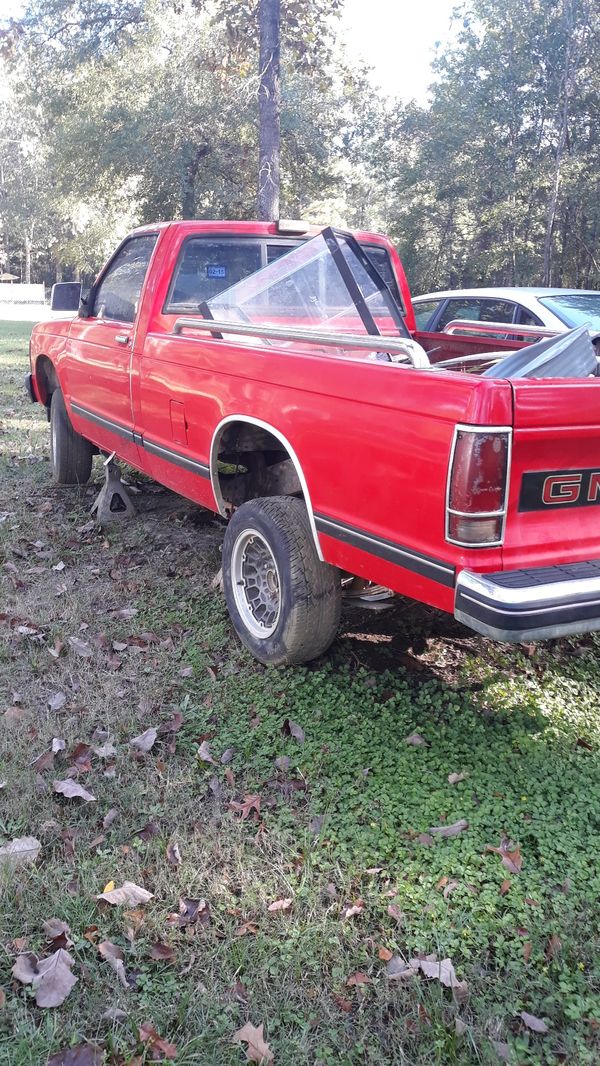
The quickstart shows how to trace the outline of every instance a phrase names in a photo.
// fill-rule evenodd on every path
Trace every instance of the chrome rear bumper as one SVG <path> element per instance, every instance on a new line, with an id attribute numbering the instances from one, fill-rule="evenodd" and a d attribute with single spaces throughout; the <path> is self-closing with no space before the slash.
<path id="1" fill-rule="evenodd" d="M 586 562 L 486 574 L 480 574 L 466 570 L 459 573 L 456 584 L 455 617 L 475 631 L 493 639 L 512 642 L 552 638 L 600 629 L 600 559 Z"/>

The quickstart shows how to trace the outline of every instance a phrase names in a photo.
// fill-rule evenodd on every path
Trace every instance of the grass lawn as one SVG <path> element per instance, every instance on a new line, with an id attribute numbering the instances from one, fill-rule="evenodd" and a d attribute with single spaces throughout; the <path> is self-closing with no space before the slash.
<path id="1" fill-rule="evenodd" d="M 305 669 L 260 668 L 237 644 L 213 579 L 219 568 L 221 521 L 133 474 L 139 517 L 124 527 L 100 532 L 87 515 L 96 490 L 58 488 L 51 485 L 45 413 L 23 395 L 29 325 L 0 324 L 0 784 L 0 844 L 31 835 L 42 843 L 37 863 L 0 872 L 0 1064 L 40 1066 L 62 1049 L 88 1042 L 98 1048 L 57 1062 L 137 1064 L 174 1054 L 176 1063 L 227 1066 L 244 1062 L 247 1045 L 231 1039 L 247 1022 L 264 1028 L 264 1039 L 279 1066 L 360 1064 L 593 1063 L 600 1061 L 599 870 L 600 838 L 600 643 L 595 636 L 515 649 L 486 642 L 438 614 L 400 602 L 391 612 L 346 611 L 340 637 L 326 659 Z M 31 951 L 40 959 L 67 943 L 77 982 L 60 1007 L 40 1007 L 34 990 L 11 976 L 17 955 Z M 147 903 L 115 906 L 95 898 L 108 884 L 128 881 L 154 894 Z M 436 965 L 405 964 L 432 955 L 452 963 L 454 989 L 435 979 Z M 53 781 L 74 781 L 95 797 L 88 802 L 56 793 Z M 128 742 L 153 727 L 159 732 L 146 754 Z M 51 942 L 44 923 L 54 917 L 71 929 Z M 495 853 L 505 835 L 507 855 Z"/>

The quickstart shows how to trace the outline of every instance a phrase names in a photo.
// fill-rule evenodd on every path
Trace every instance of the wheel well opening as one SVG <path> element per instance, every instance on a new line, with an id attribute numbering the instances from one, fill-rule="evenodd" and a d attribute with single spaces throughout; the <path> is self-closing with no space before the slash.
<path id="1" fill-rule="evenodd" d="M 54 365 L 47 356 L 41 355 L 37 359 L 35 365 L 35 373 L 40 395 L 46 407 L 49 409 L 52 394 L 59 386 L 57 374 Z"/>
<path id="2" fill-rule="evenodd" d="M 230 514 L 243 503 L 251 499 L 272 496 L 295 496 L 303 498 L 302 486 L 296 465 L 284 443 L 263 427 L 241 421 L 230 423 L 224 427 L 215 443 L 213 454 L 214 473 L 225 513 Z"/>

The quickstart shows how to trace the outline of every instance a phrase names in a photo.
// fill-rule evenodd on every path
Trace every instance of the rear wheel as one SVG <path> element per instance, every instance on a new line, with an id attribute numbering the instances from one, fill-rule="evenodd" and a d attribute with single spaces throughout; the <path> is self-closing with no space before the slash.
<path id="1" fill-rule="evenodd" d="M 50 409 L 51 462 L 54 481 L 58 484 L 83 484 L 87 482 L 91 473 L 93 453 L 93 445 L 74 430 L 67 412 L 63 395 L 59 388 L 52 393 Z"/>
<path id="2" fill-rule="evenodd" d="M 248 501 L 235 512 L 226 530 L 223 547 L 223 579 L 226 602 L 235 628 L 241 640 L 258 660 L 267 664 L 281 665 L 308 662 L 326 651 L 335 637 L 339 624 L 341 605 L 341 572 L 318 559 L 305 504 L 301 500 L 290 497 L 270 497 Z"/>

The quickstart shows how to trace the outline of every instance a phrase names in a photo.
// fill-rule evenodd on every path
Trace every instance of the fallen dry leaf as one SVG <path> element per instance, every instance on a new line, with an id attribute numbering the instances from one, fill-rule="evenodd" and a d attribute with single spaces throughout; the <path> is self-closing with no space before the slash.
<path id="1" fill-rule="evenodd" d="M 240 926 L 236 929 L 234 934 L 236 937 L 240 937 L 248 935 L 255 935 L 258 931 L 258 926 L 255 922 L 247 921 Z"/>
<path id="2" fill-rule="evenodd" d="M 430 979 L 438 980 L 441 984 L 452 989 L 460 1000 L 464 998 L 469 990 L 467 984 L 458 980 L 455 973 L 453 965 L 450 959 L 437 960 L 435 953 L 422 958 L 411 958 L 408 965 L 416 970 L 421 972 Z"/>
<path id="3" fill-rule="evenodd" d="M 69 637 L 68 642 L 70 645 L 78 655 L 84 658 L 89 658 L 93 653 L 92 649 L 88 643 L 76 637 Z"/>
<path id="4" fill-rule="evenodd" d="M 527 1027 L 532 1031 L 537 1033 L 544 1034 L 548 1032 L 548 1026 L 544 1021 L 529 1013 L 522 1010 L 519 1015 L 519 1016 Z"/>
<path id="5" fill-rule="evenodd" d="M 182 863 L 182 858 L 178 844 L 176 842 L 168 844 L 166 851 L 167 860 L 172 867 L 179 867 Z"/>
<path id="6" fill-rule="evenodd" d="M 512 873 L 516 874 L 520 872 L 522 868 L 522 859 L 519 845 L 514 845 L 507 837 L 503 836 L 499 847 L 494 847 L 487 844 L 485 850 L 500 855 L 503 865 Z"/>
<path id="7" fill-rule="evenodd" d="M 443 896 L 446 900 L 460 885 L 460 882 L 456 880 L 449 880 L 443 889 Z"/>
<path id="8" fill-rule="evenodd" d="M 167 1059 L 174 1059 L 177 1055 L 177 1050 L 176 1046 L 160 1037 L 151 1022 L 145 1022 L 139 1028 L 138 1033 L 140 1042 L 148 1045 L 152 1057 L 155 1058 L 155 1053 L 162 1056 Z"/>
<path id="9" fill-rule="evenodd" d="M 55 792 L 64 795 L 67 799 L 76 798 L 81 799 L 85 802 L 95 802 L 95 796 L 85 789 L 77 782 L 71 778 L 60 781 L 56 779 L 53 783 Z"/>
<path id="10" fill-rule="evenodd" d="M 129 743 L 134 752 L 140 754 L 145 754 L 149 752 L 155 743 L 158 733 L 157 728 L 150 727 L 143 733 L 130 739 Z"/>
<path id="11" fill-rule="evenodd" d="M 242 821 L 248 818 L 253 809 L 258 816 L 260 813 L 261 796 L 257 794 L 251 794 L 245 796 L 242 802 L 231 801 L 229 805 L 229 809 L 242 815 Z"/>
<path id="12" fill-rule="evenodd" d="M 56 1007 L 61 1005 L 67 997 L 78 980 L 71 972 L 74 961 L 67 951 L 62 948 L 47 958 L 40 960 L 33 954 L 29 953 L 18 956 L 12 970 L 13 978 L 25 984 L 31 984 L 34 991 L 37 1005 L 41 1007 Z"/>
<path id="13" fill-rule="evenodd" d="M 434 827 L 430 827 L 429 832 L 444 838 L 451 838 L 456 836 L 467 828 L 468 828 L 468 821 L 464 819 L 460 819 L 460 820 L 450 825 Z"/>
<path id="14" fill-rule="evenodd" d="M 499 890 L 501 895 L 505 895 L 509 890 L 511 885 L 511 881 L 509 879 L 505 879 L 502 883 Z"/>
<path id="15" fill-rule="evenodd" d="M 118 946 L 109 941 L 103 941 L 97 945 L 98 952 L 101 956 L 110 966 L 116 974 L 119 981 L 123 987 L 127 989 L 128 985 L 124 963 L 124 953 Z"/>
<path id="16" fill-rule="evenodd" d="M 382 961 L 389 962 L 393 957 L 393 953 L 389 949 L 382 945 L 378 948 L 378 958 Z"/>
<path id="17" fill-rule="evenodd" d="M 239 1044 L 244 1043 L 248 1046 L 245 1049 L 247 1061 L 266 1064 L 274 1062 L 274 1056 L 263 1036 L 264 1024 L 256 1027 L 249 1021 L 244 1026 L 237 1031 L 232 1037 L 232 1041 Z"/>
<path id="18" fill-rule="evenodd" d="M 416 839 L 418 843 L 424 846 L 432 846 L 434 843 L 434 838 L 431 834 L 425 833 L 420 833 Z"/>
<path id="19" fill-rule="evenodd" d="M 91 769 L 91 746 L 83 742 L 78 742 L 69 754 L 68 759 L 69 763 L 80 773 L 89 772 Z"/>
<path id="20" fill-rule="evenodd" d="M 51 750 L 55 755 L 65 750 L 66 746 L 66 742 L 61 738 L 55 737 L 52 739 Z"/>
<path id="21" fill-rule="evenodd" d="M 388 904 L 387 912 L 389 916 L 399 923 L 401 923 L 404 919 L 404 915 L 400 908 L 397 904 Z"/>
<path id="22" fill-rule="evenodd" d="M 161 961 L 170 963 L 174 962 L 176 957 L 174 948 L 166 943 L 160 941 L 156 941 L 152 945 L 150 952 L 150 958 L 155 961 Z"/>
<path id="23" fill-rule="evenodd" d="M 199 745 L 197 753 L 200 759 L 205 762 L 215 765 L 217 764 L 210 751 L 209 742 L 205 740 Z"/>
<path id="24" fill-rule="evenodd" d="M 386 965 L 386 974 L 390 980 L 403 980 L 415 977 L 419 971 L 405 960 L 399 956 L 393 956 Z"/>
<path id="25" fill-rule="evenodd" d="M 235 747 L 230 747 L 225 750 L 221 756 L 221 764 L 225 765 L 232 761 L 234 757 L 235 753 Z"/>
<path id="26" fill-rule="evenodd" d="M 288 910 L 291 908 L 293 902 L 293 898 L 285 898 L 274 901 L 267 908 L 270 913 Z"/>
<path id="27" fill-rule="evenodd" d="M 88 1043 L 83 1043 L 76 1046 L 62 1049 L 50 1057 L 47 1061 L 46 1066 L 101 1066 L 104 1060 L 104 1052 L 102 1048 Z"/>
<path id="28" fill-rule="evenodd" d="M 467 778 L 468 774 L 464 772 L 459 773 L 450 773 L 447 779 L 449 784 L 455 784 Z"/>
<path id="29" fill-rule="evenodd" d="M 23 837 L 19 838 L 15 838 L 9 843 L 0 848 L 0 868 L 5 868 L 16 869 L 20 867 L 35 863 L 40 853 L 42 845 L 35 837 Z"/>
<path id="30" fill-rule="evenodd" d="M 342 910 L 340 916 L 342 920 L 347 920 L 361 913 L 364 909 L 365 905 L 363 899 L 358 899 L 352 904 L 347 904 Z"/>
<path id="31" fill-rule="evenodd" d="M 176 924 L 181 928 L 198 922 L 202 925 L 207 926 L 210 922 L 210 911 L 205 899 L 181 898 L 179 904 L 179 913 L 169 915 L 168 920 L 169 924 Z"/>
<path id="32" fill-rule="evenodd" d="M 107 890 L 95 897 L 98 901 L 104 901 L 116 906 L 126 906 L 133 907 L 140 904 L 144 904 L 153 898 L 153 894 L 129 881 L 125 881 L 121 887 Z"/>
<path id="33" fill-rule="evenodd" d="M 292 736 L 301 744 L 303 744 L 305 740 L 305 733 L 301 726 L 288 718 L 284 722 L 281 729 L 282 736 Z"/>
<path id="34" fill-rule="evenodd" d="M 109 828 L 118 816 L 120 812 L 115 808 L 111 808 L 106 814 L 103 819 L 102 825 L 105 830 Z"/>
<path id="35" fill-rule="evenodd" d="M 172 718 L 162 723 L 159 727 L 159 734 L 174 733 L 179 731 L 184 721 L 184 715 L 179 711 L 175 711 Z"/>
<path id="36" fill-rule="evenodd" d="M 332 997 L 340 1009 L 346 1013 L 352 1012 L 353 1007 L 353 1003 L 349 1000 L 336 993 L 332 993 Z"/>
<path id="37" fill-rule="evenodd" d="M 52 918 L 43 922 L 43 929 L 47 940 L 53 944 L 53 950 L 60 948 L 68 948 L 73 946 L 73 942 L 70 938 L 71 929 L 66 922 L 56 918 Z"/>
<path id="38" fill-rule="evenodd" d="M 54 769 L 54 753 L 51 749 L 50 751 L 44 752 L 30 762 L 30 766 L 38 773 L 42 773 L 47 770 Z"/>
<path id="39" fill-rule="evenodd" d="M 405 743 L 406 743 L 412 746 L 428 746 L 428 742 L 419 734 L 415 732 L 411 734 L 405 738 Z"/>
<path id="40" fill-rule="evenodd" d="M 65 705 L 66 701 L 66 695 L 61 692 L 56 692 L 48 698 L 48 705 L 51 711 L 55 712 L 61 709 Z"/>
<path id="41" fill-rule="evenodd" d="M 549 939 L 545 952 L 547 960 L 551 960 L 554 956 L 560 952 L 562 948 L 562 943 L 557 934 L 552 934 Z"/>
<path id="42" fill-rule="evenodd" d="M 93 748 L 93 751 L 96 756 L 102 759 L 107 760 L 116 757 L 117 753 L 116 749 L 111 741 L 107 741 L 103 744 Z"/>
<path id="43" fill-rule="evenodd" d="M 284 756 L 277 757 L 274 761 L 277 769 L 284 773 L 288 770 L 290 765 L 290 761 L 289 757 L 284 755 Z"/>
<path id="44" fill-rule="evenodd" d="M 346 981 L 346 986 L 352 987 L 364 985 L 372 983 L 372 979 L 363 972 L 357 971 L 348 977 Z"/>

